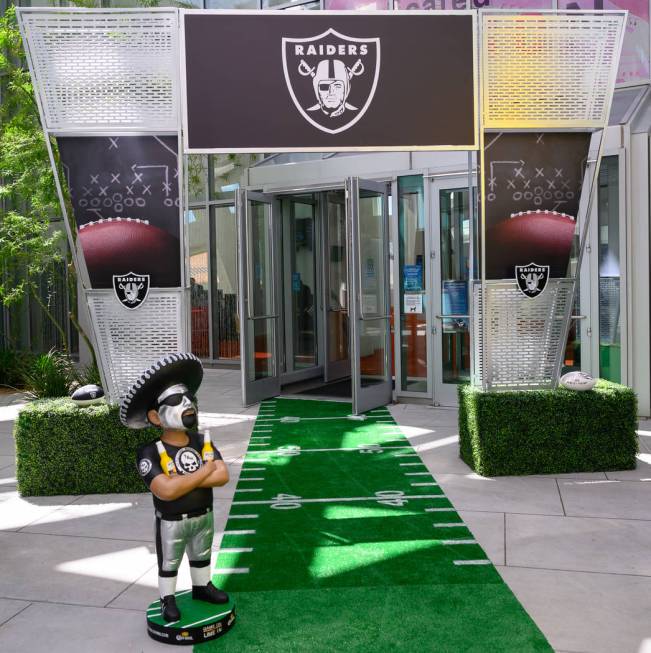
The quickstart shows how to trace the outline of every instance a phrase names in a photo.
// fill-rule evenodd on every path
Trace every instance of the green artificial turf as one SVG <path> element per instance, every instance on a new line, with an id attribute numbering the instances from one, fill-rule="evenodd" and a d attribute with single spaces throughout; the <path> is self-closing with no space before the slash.
<path id="1" fill-rule="evenodd" d="M 510 652 L 549 651 L 553 650 L 497 572 L 384 407 L 370 412 L 364 421 L 350 420 L 351 404 L 302 400 L 272 400 L 262 404 L 243 465 L 212 581 L 232 594 L 238 607 L 238 622 L 224 638 L 197 647 L 200 651 L 314 653 L 344 650 L 354 652 Z M 299 417 L 300 421 L 282 422 L 282 417 Z"/>

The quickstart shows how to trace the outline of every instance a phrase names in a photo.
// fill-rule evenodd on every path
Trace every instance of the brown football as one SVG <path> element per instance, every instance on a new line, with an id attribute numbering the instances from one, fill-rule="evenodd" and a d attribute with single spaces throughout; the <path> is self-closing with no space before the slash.
<path id="1" fill-rule="evenodd" d="M 486 233 L 486 276 L 490 279 L 509 279 L 515 277 L 515 265 L 526 265 L 533 262 L 537 265 L 550 265 L 550 277 L 566 277 L 568 264 L 575 232 L 575 219 L 571 216 L 553 211 L 537 210 L 517 213 L 489 228 Z"/>
<path id="2" fill-rule="evenodd" d="M 180 250 L 179 239 L 168 232 L 143 220 L 123 218 L 108 218 L 82 225 L 79 229 L 78 239 L 82 249 L 88 270 L 91 284 L 95 288 L 112 288 L 113 275 L 122 275 L 130 272 L 143 275 L 150 274 L 150 287 L 178 287 L 180 283 Z"/>

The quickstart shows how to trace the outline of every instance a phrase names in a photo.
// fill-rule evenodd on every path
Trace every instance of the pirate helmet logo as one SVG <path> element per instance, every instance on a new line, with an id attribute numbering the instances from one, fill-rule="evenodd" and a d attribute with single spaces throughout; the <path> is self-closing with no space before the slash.
<path id="1" fill-rule="evenodd" d="M 317 36 L 303 39 L 293 38 L 283 38 L 283 65 L 286 83 L 294 104 L 304 118 L 319 130 L 332 134 L 339 133 L 351 127 L 360 120 L 372 102 L 377 86 L 380 69 L 380 38 L 352 38 L 330 29 Z"/>
<path id="2" fill-rule="evenodd" d="M 516 278 L 519 290 L 528 298 L 534 298 L 542 294 L 546 287 L 549 277 L 550 265 L 539 265 L 532 262 L 526 265 L 515 266 Z"/>
<path id="3" fill-rule="evenodd" d="M 135 309 L 142 305 L 147 298 L 150 286 L 150 275 L 143 275 L 130 272 L 123 275 L 113 275 L 113 287 L 115 295 L 119 302 L 126 308 L 131 309 Z"/>

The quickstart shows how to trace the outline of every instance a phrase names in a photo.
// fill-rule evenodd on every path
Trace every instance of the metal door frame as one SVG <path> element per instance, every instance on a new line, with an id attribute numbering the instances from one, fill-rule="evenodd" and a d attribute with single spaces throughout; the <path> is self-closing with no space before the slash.
<path id="1" fill-rule="evenodd" d="M 469 174 L 458 174 L 438 178 L 434 177 L 430 178 L 429 191 L 429 202 L 430 214 L 429 218 L 430 256 L 431 261 L 429 281 L 430 285 L 429 298 L 431 309 L 432 362 L 429 375 L 434 405 L 457 406 L 457 384 L 443 383 L 442 362 L 442 343 L 441 338 L 443 326 L 442 312 L 443 304 L 441 264 L 441 219 L 440 192 L 446 190 L 461 190 L 469 192 Z M 471 307 L 469 299 L 468 313 L 462 317 L 468 320 L 470 344 L 470 359 L 474 356 Z M 477 193 L 477 181 L 476 174 L 472 173 L 472 189 Z M 477 239 L 477 235 L 471 224 L 469 237 Z M 469 256 L 474 256 L 474 243 L 470 242 Z M 474 206 L 470 208 L 469 218 L 475 218 Z M 474 271 L 472 263 L 469 267 L 469 274 Z M 468 202 L 474 202 L 474 196 Z"/>
<path id="2" fill-rule="evenodd" d="M 348 295 L 349 319 L 351 333 L 350 346 L 352 389 L 352 406 L 353 414 L 360 414 L 373 408 L 391 403 L 393 390 L 390 360 L 391 335 L 390 324 L 390 293 L 389 244 L 390 238 L 387 184 L 364 180 L 354 177 L 346 178 L 346 208 L 348 277 L 350 291 Z M 367 190 L 383 196 L 384 271 L 384 304 L 385 314 L 374 317 L 365 317 L 362 303 L 361 268 L 361 238 L 359 220 L 359 203 L 361 190 Z M 377 321 L 383 319 L 386 323 L 384 350 L 385 381 L 370 386 L 361 387 L 360 342 L 360 323 L 364 321 Z"/>
<path id="3" fill-rule="evenodd" d="M 240 350 L 242 401 L 245 406 L 257 403 L 267 398 L 277 396 L 280 392 L 279 308 L 278 304 L 279 274 L 278 266 L 279 242 L 278 206 L 276 196 L 243 190 L 238 190 L 237 195 L 238 249 L 238 279 L 240 327 Z M 250 312 L 249 293 L 250 289 L 249 260 L 249 203 L 252 201 L 268 204 L 270 208 L 270 221 L 269 230 L 272 276 L 271 313 L 264 316 L 252 316 Z M 248 342 L 249 332 L 249 322 L 260 319 L 272 320 L 272 352 L 273 372 L 271 376 L 251 382 L 248 378 L 250 349 L 255 347 L 255 342 Z"/>

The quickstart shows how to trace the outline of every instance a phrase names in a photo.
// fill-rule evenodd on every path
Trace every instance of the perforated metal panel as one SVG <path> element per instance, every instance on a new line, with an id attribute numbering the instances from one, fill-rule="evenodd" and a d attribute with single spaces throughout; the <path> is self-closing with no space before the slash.
<path id="1" fill-rule="evenodd" d="M 51 130 L 66 131 L 85 128 L 125 129 L 142 128 L 148 131 L 176 131 L 179 125 L 178 76 L 179 59 L 178 44 L 178 20 L 176 11 L 97 12 L 72 12 L 24 11 L 20 14 L 43 111 L 46 127 Z"/>
<path id="2" fill-rule="evenodd" d="M 602 127 L 607 121 L 618 63 L 625 15 L 622 11 L 602 14 L 540 14 L 522 15 L 482 13 L 483 128 L 525 128 Z"/>
<path id="3" fill-rule="evenodd" d="M 484 349 L 476 359 L 476 368 L 482 385 L 489 390 L 521 388 L 552 388 L 556 382 L 556 363 L 565 343 L 563 339 L 565 321 L 572 298 L 573 279 L 550 279 L 542 295 L 534 299 L 524 296 L 519 290 L 515 281 L 486 281 L 483 318 L 477 309 L 481 307 L 480 286 L 475 287 L 475 308 L 478 319 L 478 332 L 485 326 Z"/>
<path id="4" fill-rule="evenodd" d="M 95 331 L 98 353 L 105 375 L 110 399 L 116 401 L 122 397 L 139 374 L 162 356 L 174 352 L 185 351 L 185 343 L 179 327 L 182 319 L 183 290 L 152 289 L 143 305 L 135 310 L 125 309 L 116 298 L 113 291 L 99 290 L 86 291 L 86 295 Z"/>

